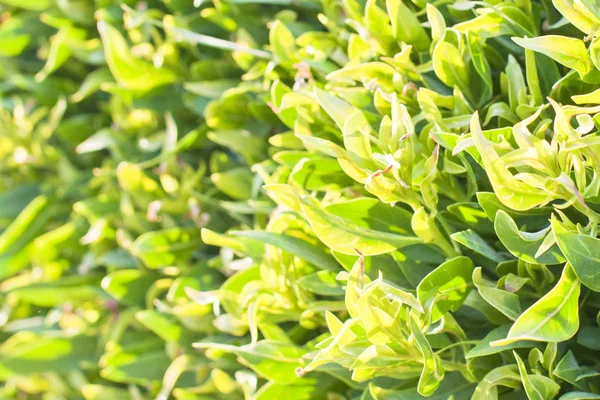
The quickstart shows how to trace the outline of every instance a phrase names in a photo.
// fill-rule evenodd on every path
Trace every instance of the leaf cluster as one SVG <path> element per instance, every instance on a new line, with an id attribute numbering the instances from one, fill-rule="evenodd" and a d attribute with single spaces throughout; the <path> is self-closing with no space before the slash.
<path id="1" fill-rule="evenodd" d="M 171 399 L 317 400 L 472 399 L 586 400 L 600 398 L 600 237 L 600 6 L 591 0 L 404 1 L 400 0 L 226 0 L 220 1 L 0 0 L 0 365 L 1 399 Z"/>

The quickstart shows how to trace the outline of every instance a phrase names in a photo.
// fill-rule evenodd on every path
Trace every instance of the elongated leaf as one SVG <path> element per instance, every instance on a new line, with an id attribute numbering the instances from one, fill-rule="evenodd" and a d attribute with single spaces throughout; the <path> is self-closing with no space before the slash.
<path id="1" fill-rule="evenodd" d="M 0 351 L 0 377 L 4 380 L 12 376 L 18 375 L 22 376 L 31 374 L 47 372 L 49 368 L 55 372 L 79 371 L 84 362 L 93 362 L 96 358 L 96 337 L 82 335 L 57 337 L 37 335 L 32 332 L 23 331 L 4 343 Z"/>
<path id="2" fill-rule="evenodd" d="M 187 257 L 202 244 L 199 230 L 192 228 L 173 228 L 164 230 L 152 232 L 148 232 L 138 237 L 132 245 L 131 251 L 135 256 L 139 257 L 146 266 L 150 268 L 158 268 L 172 265 L 179 259 L 184 259 Z"/>
<path id="3" fill-rule="evenodd" d="M 579 327 L 579 315 L 578 302 L 580 291 L 580 283 L 571 267 L 568 263 L 564 269 L 560 279 L 554 288 L 529 308 L 523 312 L 510 329 L 506 339 L 493 342 L 492 345 L 503 346 L 521 340 L 526 340 L 558 342 L 567 340 L 574 336 Z"/>
<path id="4" fill-rule="evenodd" d="M 486 356 L 508 350 L 511 350 L 519 348 L 528 348 L 535 347 L 536 342 L 530 341 L 518 341 L 502 346 L 492 346 L 491 343 L 506 338 L 507 335 L 512 325 L 503 325 L 493 330 L 465 355 L 466 359 Z"/>
<path id="5" fill-rule="evenodd" d="M 544 203 L 548 197 L 547 193 L 526 183 L 515 178 L 504 164 L 491 144 L 483 135 L 479 121 L 477 111 L 471 119 L 471 133 L 476 147 L 482 159 L 484 167 L 496 194 L 503 204 L 512 209 L 519 211 L 525 211 Z"/>
<path id="6" fill-rule="evenodd" d="M 599 82 L 600 76 L 599 72 L 594 66 L 583 41 L 578 39 L 555 35 L 549 35 L 540 37 L 528 39 L 512 38 L 516 43 L 524 48 L 539 52 L 553 59 L 563 65 L 578 72 L 582 79 L 591 83 Z"/>
<path id="7" fill-rule="evenodd" d="M 432 55 L 433 66 L 436 74 L 442 82 L 451 87 L 455 86 L 465 93 L 470 93 L 469 86 L 469 78 L 468 69 L 465 64 L 459 49 L 453 44 L 442 39 L 436 46 Z"/>
<path id="8" fill-rule="evenodd" d="M 395 38 L 400 41 L 413 46 L 418 51 L 426 51 L 429 47 L 430 41 L 424 29 L 421 25 L 420 22 L 413 12 L 404 4 L 402 0 L 387 0 L 386 4 Z"/>
<path id="9" fill-rule="evenodd" d="M 472 400 L 492 400 L 498 398 L 498 386 L 503 386 L 511 388 L 516 388 L 521 386 L 521 379 L 518 367 L 514 364 L 498 367 L 488 372 L 477 386 L 473 395 Z"/>
<path id="10" fill-rule="evenodd" d="M 262 231 L 231 231 L 230 234 L 237 236 L 247 237 L 260 242 L 272 245 L 306 260 L 318 267 L 335 272 L 342 270 L 334 258 L 319 248 L 301 239 L 291 236 L 279 233 Z"/>
<path id="11" fill-rule="evenodd" d="M 445 374 L 445 372 L 439 361 L 438 356 L 434 354 L 426 338 L 419 329 L 419 328 L 414 318 L 409 317 L 411 330 L 417 346 L 421 353 L 423 358 L 423 370 L 420 377 L 417 389 L 419 393 L 424 396 L 431 396 L 439 386 Z"/>
<path id="12" fill-rule="evenodd" d="M 521 308 L 518 295 L 498 288 L 492 283 L 483 278 L 481 268 L 479 267 L 473 271 L 473 283 L 477 288 L 481 296 L 491 305 L 503 314 L 513 321 L 517 319 L 521 313 Z"/>
<path id="13" fill-rule="evenodd" d="M 540 256 L 536 256 L 545 239 L 548 234 L 547 230 L 535 233 L 521 232 L 512 218 L 504 210 L 499 210 L 496 216 L 494 224 L 495 230 L 499 238 L 508 250 L 517 257 L 527 262 L 545 264 L 557 264 L 565 262 L 565 258 L 556 244 L 553 245 Z"/>
<path id="14" fill-rule="evenodd" d="M 569 232 L 557 219 L 552 218 L 552 229 L 560 248 L 574 270 L 581 283 L 587 287 L 595 291 L 600 291 L 600 259 L 595 256 L 594 251 L 600 242 L 599 239 L 583 234 Z"/>
<path id="15" fill-rule="evenodd" d="M 101 285 L 104 290 L 115 299 L 129 305 L 142 305 L 144 298 L 146 292 L 157 277 L 139 270 L 121 270 L 115 271 L 103 278 Z"/>
<path id="16" fill-rule="evenodd" d="M 513 353 L 516 359 L 520 375 L 526 392 L 529 398 L 533 400 L 552 400 L 558 393 L 561 387 L 555 382 L 547 377 L 539 375 L 528 374 L 524 364 L 524 363 L 514 350 Z"/>
<path id="17" fill-rule="evenodd" d="M 336 280 L 336 275 L 329 271 L 319 271 L 319 272 L 304 276 L 297 281 L 299 285 L 309 291 L 316 294 L 328 296 L 337 296 L 344 295 L 344 291 L 341 285 Z"/>
<path id="18" fill-rule="evenodd" d="M 589 393 L 583 392 L 571 392 L 563 395 L 558 399 L 561 400 L 593 400 L 600 399 L 600 394 Z"/>
<path id="19" fill-rule="evenodd" d="M 569 351 L 556 366 L 552 372 L 556 376 L 564 380 L 581 389 L 585 389 L 586 387 L 583 381 L 586 377 L 591 377 L 598 374 L 598 372 L 588 367 L 584 367 L 580 366 L 572 351 Z"/>
<path id="20" fill-rule="evenodd" d="M 431 396 L 425 397 L 418 393 L 416 389 L 412 389 L 396 390 L 379 387 L 372 383 L 369 386 L 369 392 L 375 400 L 421 400 L 425 398 L 435 400 L 446 400 L 453 395 L 456 400 L 466 400 L 470 399 L 474 389 L 474 385 L 470 382 L 466 381 L 459 373 L 448 373 L 436 391 Z"/>
<path id="21" fill-rule="evenodd" d="M 473 286 L 472 277 L 474 266 L 471 260 L 466 257 L 457 257 L 442 264 L 422 279 L 417 288 L 417 293 L 420 301 L 424 304 L 428 301 L 430 297 L 440 296 L 440 300 L 435 302 L 431 317 L 433 321 L 438 320 L 444 314 L 449 311 L 456 311 L 463 303 Z"/>
<path id="22" fill-rule="evenodd" d="M 589 34 L 592 30 L 600 21 L 598 15 L 594 15 L 588 8 L 586 3 L 591 4 L 587 2 L 578 2 L 571 0 L 553 0 L 552 3 L 560 12 L 563 16 L 584 33 Z"/>
<path id="23" fill-rule="evenodd" d="M 294 382 L 299 379 L 296 374 L 296 369 L 303 364 L 301 357 L 303 353 L 302 349 L 292 344 L 274 342 L 265 340 L 257 343 L 238 347 L 234 346 L 216 343 L 208 343 L 198 342 L 193 345 L 197 348 L 212 348 L 236 354 L 242 363 L 264 377 L 280 383 L 289 383 Z"/>
<path id="24" fill-rule="evenodd" d="M 133 56 L 130 51 L 125 40 L 118 30 L 105 21 L 98 22 L 98 31 L 100 32 L 104 46 L 107 63 L 116 81 L 121 85 L 129 89 L 134 90 L 146 91 L 156 87 L 174 82 L 177 78 L 173 72 L 167 69 L 158 69 L 146 62 Z"/>
<path id="25" fill-rule="evenodd" d="M 316 94 L 319 103 L 337 124 L 343 133 L 344 145 L 350 159 L 360 167 L 367 170 L 374 171 L 377 169 L 374 164 L 371 146 L 368 138 L 370 130 L 370 126 L 363 113 L 348 104 L 342 100 L 323 91 L 317 89 Z"/>
<path id="26" fill-rule="evenodd" d="M 455 233 L 450 236 L 455 241 L 472 250 L 494 261 L 499 262 L 504 261 L 504 257 L 495 250 L 486 242 L 475 232 L 469 229 L 465 231 Z"/>
<path id="27" fill-rule="evenodd" d="M 300 197 L 301 208 L 318 237 L 328 246 L 332 249 L 344 254 L 355 255 L 357 251 L 364 255 L 374 255 L 386 253 L 402 247 L 421 243 L 421 239 L 416 237 L 404 236 L 377 231 L 359 226 L 346 219 L 336 216 L 322 209 L 316 200 L 307 196 Z"/>

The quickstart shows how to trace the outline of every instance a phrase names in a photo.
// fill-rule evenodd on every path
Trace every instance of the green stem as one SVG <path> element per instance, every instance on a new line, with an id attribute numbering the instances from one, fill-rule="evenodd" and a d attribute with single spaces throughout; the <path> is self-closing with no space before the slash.
<path id="1" fill-rule="evenodd" d="M 271 52 L 248 47 L 239 43 L 217 38 L 210 36 L 197 33 L 181 28 L 173 26 L 165 26 L 162 21 L 146 17 L 146 22 L 163 29 L 167 32 L 175 33 L 185 40 L 192 43 L 220 49 L 224 50 L 245 52 L 259 58 L 268 60 L 272 60 L 273 56 Z M 132 13 L 137 13 L 134 9 L 124 4 L 121 7 L 125 10 Z"/>

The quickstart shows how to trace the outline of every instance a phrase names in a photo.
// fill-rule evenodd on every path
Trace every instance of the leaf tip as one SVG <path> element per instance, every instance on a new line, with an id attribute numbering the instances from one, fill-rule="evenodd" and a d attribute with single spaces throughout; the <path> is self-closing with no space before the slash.
<path id="1" fill-rule="evenodd" d="M 518 44 L 518 45 L 522 46 L 523 41 L 527 40 L 527 38 L 523 37 L 524 38 L 518 37 L 511 37 L 511 40 Z"/>

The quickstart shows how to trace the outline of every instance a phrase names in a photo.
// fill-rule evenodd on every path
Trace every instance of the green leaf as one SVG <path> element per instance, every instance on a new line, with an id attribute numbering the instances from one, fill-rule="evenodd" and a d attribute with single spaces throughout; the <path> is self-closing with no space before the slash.
<path id="1" fill-rule="evenodd" d="M 330 80 L 351 80 L 359 82 L 367 82 L 375 80 L 381 86 L 393 90 L 393 77 L 396 70 L 388 64 L 381 62 L 371 62 L 369 63 L 363 63 L 356 65 L 350 65 L 328 74 L 327 79 Z M 322 93 L 320 97 L 324 97 Z"/>
<path id="2" fill-rule="evenodd" d="M 517 179 L 513 176 L 500 157 L 492 145 L 483 134 L 480 126 L 478 113 L 476 111 L 471 120 L 471 134 L 476 147 L 480 155 L 486 172 L 497 196 L 504 205 L 516 211 L 525 211 L 538 206 L 547 201 L 548 193 L 542 190 L 532 186 L 525 182 Z"/>
<path id="3" fill-rule="evenodd" d="M 128 390 L 112 386 L 95 384 L 86 384 L 81 387 L 81 392 L 85 400 L 112 400 L 116 398 L 125 399 L 130 399 Z"/>
<path id="4" fill-rule="evenodd" d="M 582 381 L 584 378 L 598 375 L 598 372 L 588 367 L 581 367 L 571 350 L 567 352 L 567 353 L 556 366 L 552 372 L 557 377 L 568 382 L 578 388 L 583 389 L 587 388 Z"/>
<path id="5" fill-rule="evenodd" d="M 11 291 L 14 296 L 24 302 L 43 307 L 54 307 L 65 303 L 80 304 L 90 301 L 100 299 L 105 296 L 99 286 L 100 281 L 99 276 L 95 275 L 86 276 L 74 275 L 70 275 L 54 281 L 33 283 L 19 287 Z"/>
<path id="6" fill-rule="evenodd" d="M 322 90 L 316 89 L 315 94 L 320 105 L 335 122 L 343 133 L 344 145 L 348 154 L 349 158 L 361 168 L 371 171 L 378 170 L 375 166 L 370 143 L 368 137 L 371 128 L 364 114 L 344 101 Z"/>
<path id="7" fill-rule="evenodd" d="M 443 14 L 431 3 L 427 3 L 426 8 L 427 18 L 431 27 L 431 34 L 433 43 L 436 43 L 443 38 L 444 32 L 446 28 L 446 25 Z"/>
<path id="8" fill-rule="evenodd" d="M 508 62 L 506 69 L 506 75 L 508 82 L 509 105 L 514 113 L 516 113 L 518 107 L 526 102 L 525 94 L 527 90 L 522 70 L 514 57 L 510 56 Z"/>
<path id="9" fill-rule="evenodd" d="M 218 144 L 228 148 L 244 157 L 248 164 L 252 164 L 261 159 L 265 146 L 264 141 L 260 138 L 251 134 L 247 131 L 239 129 L 228 129 L 226 130 L 215 130 L 208 133 L 207 135 L 210 140 Z M 210 120 L 210 115 L 207 115 L 207 120 Z"/>
<path id="10" fill-rule="evenodd" d="M 600 342 L 598 339 L 598 335 L 600 332 L 600 328 L 588 326 L 582 326 L 577 335 L 577 343 L 582 346 L 589 349 L 598 351 L 600 348 Z"/>
<path id="11" fill-rule="evenodd" d="M 491 97 L 493 90 L 493 85 L 491 68 L 490 66 L 478 37 L 470 33 L 467 37 L 467 42 L 469 50 L 471 54 L 472 63 L 483 83 L 483 87 L 481 90 L 480 99 L 477 104 L 483 104 Z"/>
<path id="12" fill-rule="evenodd" d="M 116 382 L 123 383 L 129 383 L 145 385 L 151 382 L 160 382 L 171 360 L 163 350 L 144 352 L 126 351 L 105 355 L 103 364 L 107 365 L 100 371 L 100 375 L 105 379 Z"/>
<path id="13" fill-rule="evenodd" d="M 319 89 L 315 89 L 315 96 L 320 105 L 333 120 L 342 132 L 349 117 L 353 115 L 358 110 L 339 98 Z"/>
<path id="14" fill-rule="evenodd" d="M 600 399 L 600 394 L 589 393 L 583 392 L 571 392 L 563 395 L 558 399 L 561 400 L 593 400 Z"/>
<path id="15" fill-rule="evenodd" d="M 145 311 L 140 311 L 135 314 L 136 320 L 153 332 L 166 342 L 169 343 L 175 343 L 179 342 L 186 343 L 191 339 L 183 328 L 173 321 L 175 320 L 163 314 L 152 310 L 143 310 Z"/>
<path id="16" fill-rule="evenodd" d="M 538 256 L 537 254 L 549 234 L 548 229 L 545 229 L 539 232 L 533 233 L 519 231 L 515 221 L 511 218 L 509 214 L 502 210 L 498 210 L 494 223 L 494 227 L 499 239 L 512 254 L 526 262 L 533 263 L 548 264 L 550 265 L 564 263 L 566 260 L 556 243 L 548 249 Z"/>
<path id="17" fill-rule="evenodd" d="M 456 400 L 469 400 L 474 389 L 474 384 L 466 380 L 458 373 L 448 373 L 436 391 L 432 395 L 425 397 L 418 393 L 416 388 L 403 389 L 397 390 L 380 387 L 376 386 L 373 382 L 369 383 L 369 394 L 376 400 L 420 400 L 424 399 L 439 400 L 446 400 L 453 397 Z"/>
<path id="18" fill-rule="evenodd" d="M 567 340 L 574 336 L 579 328 L 579 311 L 578 302 L 580 291 L 580 283 L 571 267 L 568 263 L 564 269 L 560 279 L 553 289 L 520 315 L 511 328 L 506 339 L 493 342 L 492 345 L 503 346 L 521 340 L 528 340 L 552 342 L 559 342 Z"/>
<path id="19" fill-rule="evenodd" d="M 502 346 L 492 346 L 491 343 L 505 338 L 510 330 L 511 325 L 503 325 L 493 330 L 484 338 L 465 354 L 465 358 L 467 359 L 486 356 L 499 353 L 503 351 L 521 348 L 530 348 L 536 346 L 536 342 L 530 341 L 518 341 Z"/>
<path id="20" fill-rule="evenodd" d="M 501 14 L 492 10 L 488 12 L 483 13 L 475 18 L 466 20 L 466 21 L 456 24 L 453 28 L 462 33 L 467 33 L 483 38 L 497 37 L 498 36 L 515 34 L 514 30 L 511 26 Z M 501 4 L 499 8 L 505 4 Z"/>
<path id="21" fill-rule="evenodd" d="M 600 268 L 600 258 L 595 257 L 594 251 L 600 242 L 600 240 L 591 236 L 578 233 L 569 232 L 556 218 L 552 218 L 552 230 L 556 238 L 558 245 L 562 251 L 569 263 L 573 268 L 577 276 L 583 285 L 595 291 L 600 291 L 600 276 L 597 269 Z"/>
<path id="22" fill-rule="evenodd" d="M 395 38 L 399 41 L 413 46 L 418 51 L 428 51 L 430 43 L 430 41 L 423 27 L 415 14 L 404 4 L 402 0 L 386 0 L 386 6 L 390 19 Z"/>
<path id="23" fill-rule="evenodd" d="M 406 236 L 384 232 L 362 227 L 347 219 L 337 216 L 322 209 L 316 200 L 308 196 L 300 196 L 300 202 L 302 210 L 318 237 L 329 247 L 334 250 L 344 254 L 354 255 L 357 251 L 366 256 L 371 255 L 383 254 L 403 247 L 421 243 L 421 239 L 416 237 Z"/>
<path id="24" fill-rule="evenodd" d="M 86 37 L 86 32 L 80 29 L 73 27 L 62 27 L 54 37 L 50 47 L 48 57 L 44 66 L 40 72 L 35 77 L 36 81 L 42 81 L 59 68 L 71 57 L 71 51 L 69 47 L 69 41 L 75 41 L 82 40 Z"/>
<path id="25" fill-rule="evenodd" d="M 583 80 L 590 83 L 597 83 L 600 79 L 600 73 L 593 64 L 584 42 L 578 39 L 555 35 L 548 35 L 534 38 L 513 38 L 513 41 L 522 47 L 531 50 L 541 53 L 549 57 L 570 69 L 577 71 Z"/>
<path id="26" fill-rule="evenodd" d="M 73 371 L 80 371 L 82 364 L 96 362 L 97 339 L 93 336 L 78 335 L 68 336 L 63 334 L 55 335 L 42 335 L 27 331 L 22 331 L 5 340 L 0 349 L 0 378 L 4 380 L 17 376 L 28 376 L 52 371 L 57 373 Z"/>
<path id="27" fill-rule="evenodd" d="M 302 357 L 305 351 L 293 344 L 264 340 L 256 343 L 237 347 L 235 346 L 218 343 L 208 343 L 202 342 L 194 343 L 195 348 L 205 349 L 208 348 L 215 349 L 236 354 L 239 362 L 251 369 L 264 378 L 280 383 L 292 383 L 298 380 L 296 373 L 297 368 L 303 365 Z"/>
<path id="28" fill-rule="evenodd" d="M 253 48 L 242 42 L 234 42 L 207 35 L 197 33 L 189 30 L 174 26 L 168 26 L 167 28 L 170 33 L 174 33 L 179 40 L 185 41 L 213 48 L 234 51 L 242 53 L 247 53 L 253 56 L 263 59 L 272 59 L 272 54 L 269 52 Z"/>
<path id="29" fill-rule="evenodd" d="M 334 386 L 338 381 L 331 377 L 330 379 L 327 375 L 321 374 L 314 378 L 305 377 L 296 384 L 284 384 L 273 382 L 269 382 L 261 387 L 257 392 L 255 396 L 255 400 L 267 400 L 279 398 L 283 398 L 291 400 L 307 400 L 325 398 L 328 393 L 332 393 L 338 389 Z"/>
<path id="30" fill-rule="evenodd" d="M 189 82 L 184 84 L 184 89 L 190 92 L 199 96 L 210 98 L 218 98 L 225 93 L 224 92 L 235 87 L 240 83 L 236 80 L 230 79 L 224 79 L 222 80 L 211 81 Z"/>
<path id="31" fill-rule="evenodd" d="M 477 267 L 473 272 L 473 283 L 477 288 L 481 296 L 491 305 L 503 314 L 513 321 L 517 319 L 521 313 L 521 308 L 518 295 L 501 289 L 497 288 L 495 284 L 483 278 L 481 267 Z"/>
<path id="32" fill-rule="evenodd" d="M 336 274 L 330 271 L 324 271 L 326 270 L 300 277 L 297 282 L 299 286 L 313 293 L 325 296 L 343 296 L 345 292 L 341 285 L 336 280 Z"/>
<path id="33" fill-rule="evenodd" d="M 560 390 L 560 385 L 549 378 L 541 375 L 528 374 L 523 362 L 516 352 L 517 351 L 513 351 L 524 387 L 529 399 L 534 400 L 551 400 L 557 395 Z"/>
<path id="34" fill-rule="evenodd" d="M 173 72 L 165 68 L 157 69 L 152 65 L 132 55 L 128 46 L 125 40 L 118 30 L 105 21 L 99 21 L 98 27 L 104 47 L 105 55 L 108 66 L 118 84 L 128 89 L 145 92 L 162 85 L 173 83 L 177 78 Z"/>
<path id="35" fill-rule="evenodd" d="M 84 79 L 79 88 L 71 97 L 71 101 L 77 103 L 84 100 L 96 92 L 101 88 L 103 84 L 108 83 L 114 81 L 111 73 L 109 68 L 101 68 L 91 73 Z"/>
<path id="36" fill-rule="evenodd" d="M 431 317 L 434 322 L 440 319 L 446 312 L 458 310 L 466 298 L 473 286 L 472 278 L 474 267 L 473 263 L 469 258 L 460 256 L 450 260 L 442 264 L 422 279 L 417 288 L 417 294 L 421 303 L 425 304 L 430 298 L 439 296 L 439 300 L 436 301 L 431 312 Z"/>
<path id="37" fill-rule="evenodd" d="M 419 379 L 417 389 L 419 393 L 424 396 L 429 396 L 433 394 L 439 386 L 444 377 L 445 372 L 440 362 L 438 354 L 434 354 L 427 339 L 420 330 L 414 317 L 409 316 L 410 322 L 410 328 L 415 341 L 415 343 L 422 355 L 423 370 Z"/>
<path id="38" fill-rule="evenodd" d="M 276 20 L 273 24 L 269 33 L 270 43 L 274 58 L 276 62 L 284 65 L 291 66 L 296 62 L 296 57 L 295 55 L 296 49 L 294 36 L 280 20 Z"/>
<path id="39" fill-rule="evenodd" d="M 49 7 L 51 2 L 47 0 L 34 0 L 30 2 L 24 3 L 17 0 L 2 0 L 0 3 L 10 6 L 19 7 L 29 10 L 33 10 L 40 11 L 45 9 Z"/>
<path id="40" fill-rule="evenodd" d="M 156 279 L 153 275 L 140 270 L 129 269 L 131 270 L 123 270 L 115 271 L 107 275 L 102 279 L 101 286 L 109 295 L 119 301 L 132 306 L 139 306 L 143 305 L 145 297 L 145 293 Z"/>
<path id="41" fill-rule="evenodd" d="M 261 243 L 254 240 L 228 234 L 219 234 L 204 227 L 201 231 L 201 237 L 203 242 L 208 245 L 230 248 L 240 255 L 249 256 L 256 259 L 261 258 L 264 253 L 264 245 Z"/>
<path id="42" fill-rule="evenodd" d="M 290 175 L 290 180 L 303 189 L 310 191 L 318 191 L 339 190 L 344 187 L 353 186 L 354 180 L 345 173 L 337 160 L 331 159 L 319 159 L 303 158 L 295 165 Z"/>
<path id="43" fill-rule="evenodd" d="M 526 66 L 526 71 L 527 83 L 535 103 L 535 105 L 540 105 L 544 102 L 542 93 L 542 89 L 539 78 L 537 65 L 536 60 L 536 54 L 530 50 L 525 50 Z M 538 58 L 544 57 L 539 55 Z"/>
<path id="44" fill-rule="evenodd" d="M 452 88 L 456 86 L 465 94 L 470 94 L 469 83 L 469 70 L 466 65 L 458 48 L 453 44 L 444 40 L 448 34 L 447 30 L 444 39 L 437 43 L 432 54 L 432 64 L 435 72 L 438 77 L 443 83 Z"/>
<path id="45" fill-rule="evenodd" d="M 498 263 L 499 263 L 505 260 L 504 257 L 495 250 L 480 236 L 475 232 L 470 229 L 464 231 L 455 233 L 450 236 L 455 241 L 472 250 Z"/>
<path id="46" fill-rule="evenodd" d="M 55 211 L 54 202 L 44 195 L 39 195 L 29 202 L 26 206 L 10 224 L 0 235 L 0 279 L 5 279 L 17 273 L 27 266 L 28 260 L 34 250 L 40 250 L 39 245 L 36 249 L 34 239 L 45 236 L 39 234 Z M 45 239 L 50 243 L 49 236 Z M 8 199 L 13 200 L 10 196 Z"/>
<path id="47" fill-rule="evenodd" d="M 198 249 L 202 244 L 200 237 L 200 231 L 195 228 L 182 228 L 177 227 L 145 233 L 139 236 L 132 244 L 130 249 L 131 253 L 137 257 L 149 268 L 154 269 L 174 265 L 175 263 L 183 261 L 190 257 L 192 252 Z"/>
<path id="48" fill-rule="evenodd" d="M 521 386 L 521 379 L 518 368 L 514 363 L 510 365 L 506 365 L 495 368 L 488 372 L 479 383 L 473 394 L 472 400 L 492 400 L 498 398 L 498 390 L 497 386 L 503 386 L 511 388 L 517 388 Z"/>
<path id="49" fill-rule="evenodd" d="M 229 234 L 236 236 L 246 237 L 263 243 L 272 245 L 306 260 L 316 266 L 325 270 L 336 272 L 342 270 L 334 258 L 318 247 L 298 238 L 281 233 L 261 231 L 230 231 Z"/>
<path id="50" fill-rule="evenodd" d="M 217 188 L 231 198 L 237 200 L 246 200 L 250 198 L 252 194 L 252 180 L 254 176 L 250 170 L 241 166 L 240 168 L 234 168 L 224 172 L 211 174 L 211 179 Z"/>
<path id="51" fill-rule="evenodd" d="M 51 201 L 45 196 L 41 195 L 33 199 L 9 226 L 9 227 L 0 234 L 0 252 L 4 253 L 12 247 L 21 247 L 30 240 L 40 228 L 39 220 L 42 219 L 42 214 L 48 207 Z"/>
<path id="52" fill-rule="evenodd" d="M 349 220 L 361 227 L 379 231 L 404 235 L 412 235 L 411 222 L 411 213 L 402 208 L 389 205 L 375 199 L 363 197 L 347 201 L 326 205 L 325 210 L 335 215 Z"/>
<path id="53" fill-rule="evenodd" d="M 586 34 L 590 34 L 592 30 L 597 28 L 598 24 L 600 23 L 600 19 L 590 11 L 586 5 L 592 3 L 587 1 L 577 2 L 573 0 L 553 0 L 552 3 L 561 14 L 572 24 Z"/>
<path id="54" fill-rule="evenodd" d="M 0 219 L 8 219 L 12 220 L 16 218 L 25 207 L 36 197 L 40 194 L 40 187 L 36 184 L 22 184 L 0 193 Z"/>

